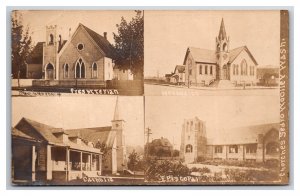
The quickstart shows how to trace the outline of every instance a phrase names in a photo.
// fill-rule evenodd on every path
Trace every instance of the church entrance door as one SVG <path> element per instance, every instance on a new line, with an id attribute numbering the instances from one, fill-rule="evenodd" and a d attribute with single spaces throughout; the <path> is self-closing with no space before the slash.
<path id="1" fill-rule="evenodd" d="M 229 75 L 228 66 L 226 65 L 224 65 L 222 69 L 221 79 L 224 80 L 229 80 Z"/>
<path id="2" fill-rule="evenodd" d="M 54 78 L 54 66 L 53 65 L 49 63 L 46 68 L 46 79 L 51 80 L 55 79 Z"/>

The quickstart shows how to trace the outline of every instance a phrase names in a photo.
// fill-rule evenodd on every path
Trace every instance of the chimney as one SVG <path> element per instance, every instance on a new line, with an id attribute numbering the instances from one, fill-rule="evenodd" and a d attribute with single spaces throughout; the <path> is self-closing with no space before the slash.
<path id="1" fill-rule="evenodd" d="M 106 40 L 107 40 L 107 32 L 104 32 L 103 35 Z"/>

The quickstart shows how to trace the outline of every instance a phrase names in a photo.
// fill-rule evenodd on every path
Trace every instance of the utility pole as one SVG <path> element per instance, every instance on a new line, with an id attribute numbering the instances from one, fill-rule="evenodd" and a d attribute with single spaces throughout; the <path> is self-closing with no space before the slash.
<path id="1" fill-rule="evenodd" d="M 148 158 L 149 152 L 149 140 L 150 136 L 152 133 L 150 128 L 148 128 L 150 127 L 146 128 L 146 133 L 145 133 L 147 138 L 146 149 L 147 147 L 146 151 L 147 149 L 146 154 L 146 158 Z"/>

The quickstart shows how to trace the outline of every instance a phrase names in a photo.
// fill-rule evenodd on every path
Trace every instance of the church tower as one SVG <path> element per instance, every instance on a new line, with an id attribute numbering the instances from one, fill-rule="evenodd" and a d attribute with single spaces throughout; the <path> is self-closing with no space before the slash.
<path id="1" fill-rule="evenodd" d="M 117 171 L 122 171 L 127 168 L 126 153 L 125 139 L 124 135 L 125 127 L 125 121 L 120 117 L 119 104 L 118 96 L 117 98 L 115 107 L 114 116 L 112 122 L 112 131 L 115 131 L 116 133 L 116 151 Z"/>
<path id="2" fill-rule="evenodd" d="M 216 78 L 218 79 L 225 80 L 229 80 L 229 67 L 227 64 L 229 60 L 229 42 L 230 44 L 229 38 L 226 34 L 224 22 L 223 18 L 222 18 L 219 34 L 216 38 L 216 57 L 218 66 L 217 67 L 217 73 Z"/>
<path id="3" fill-rule="evenodd" d="M 43 55 L 43 66 L 44 78 L 48 80 L 52 80 L 56 78 L 56 70 L 59 71 L 56 68 L 56 60 L 58 48 L 57 35 L 57 27 L 56 25 L 52 26 L 46 26 L 46 40 L 43 47 L 44 54 Z"/>

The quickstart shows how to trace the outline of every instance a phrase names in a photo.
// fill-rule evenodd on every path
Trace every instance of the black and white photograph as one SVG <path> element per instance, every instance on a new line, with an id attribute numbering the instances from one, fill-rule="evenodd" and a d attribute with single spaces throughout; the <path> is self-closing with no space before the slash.
<path id="1" fill-rule="evenodd" d="M 92 94 L 139 95 L 143 95 L 143 57 L 144 53 L 143 48 L 143 32 L 144 28 L 143 11 L 132 11 L 128 10 L 124 11 L 71 11 L 53 10 L 49 11 L 45 10 L 16 10 L 11 13 L 12 57 L 12 85 L 13 95 L 27 95 L 26 92 L 31 91 L 35 92 L 68 93 L 81 93 Z"/>

